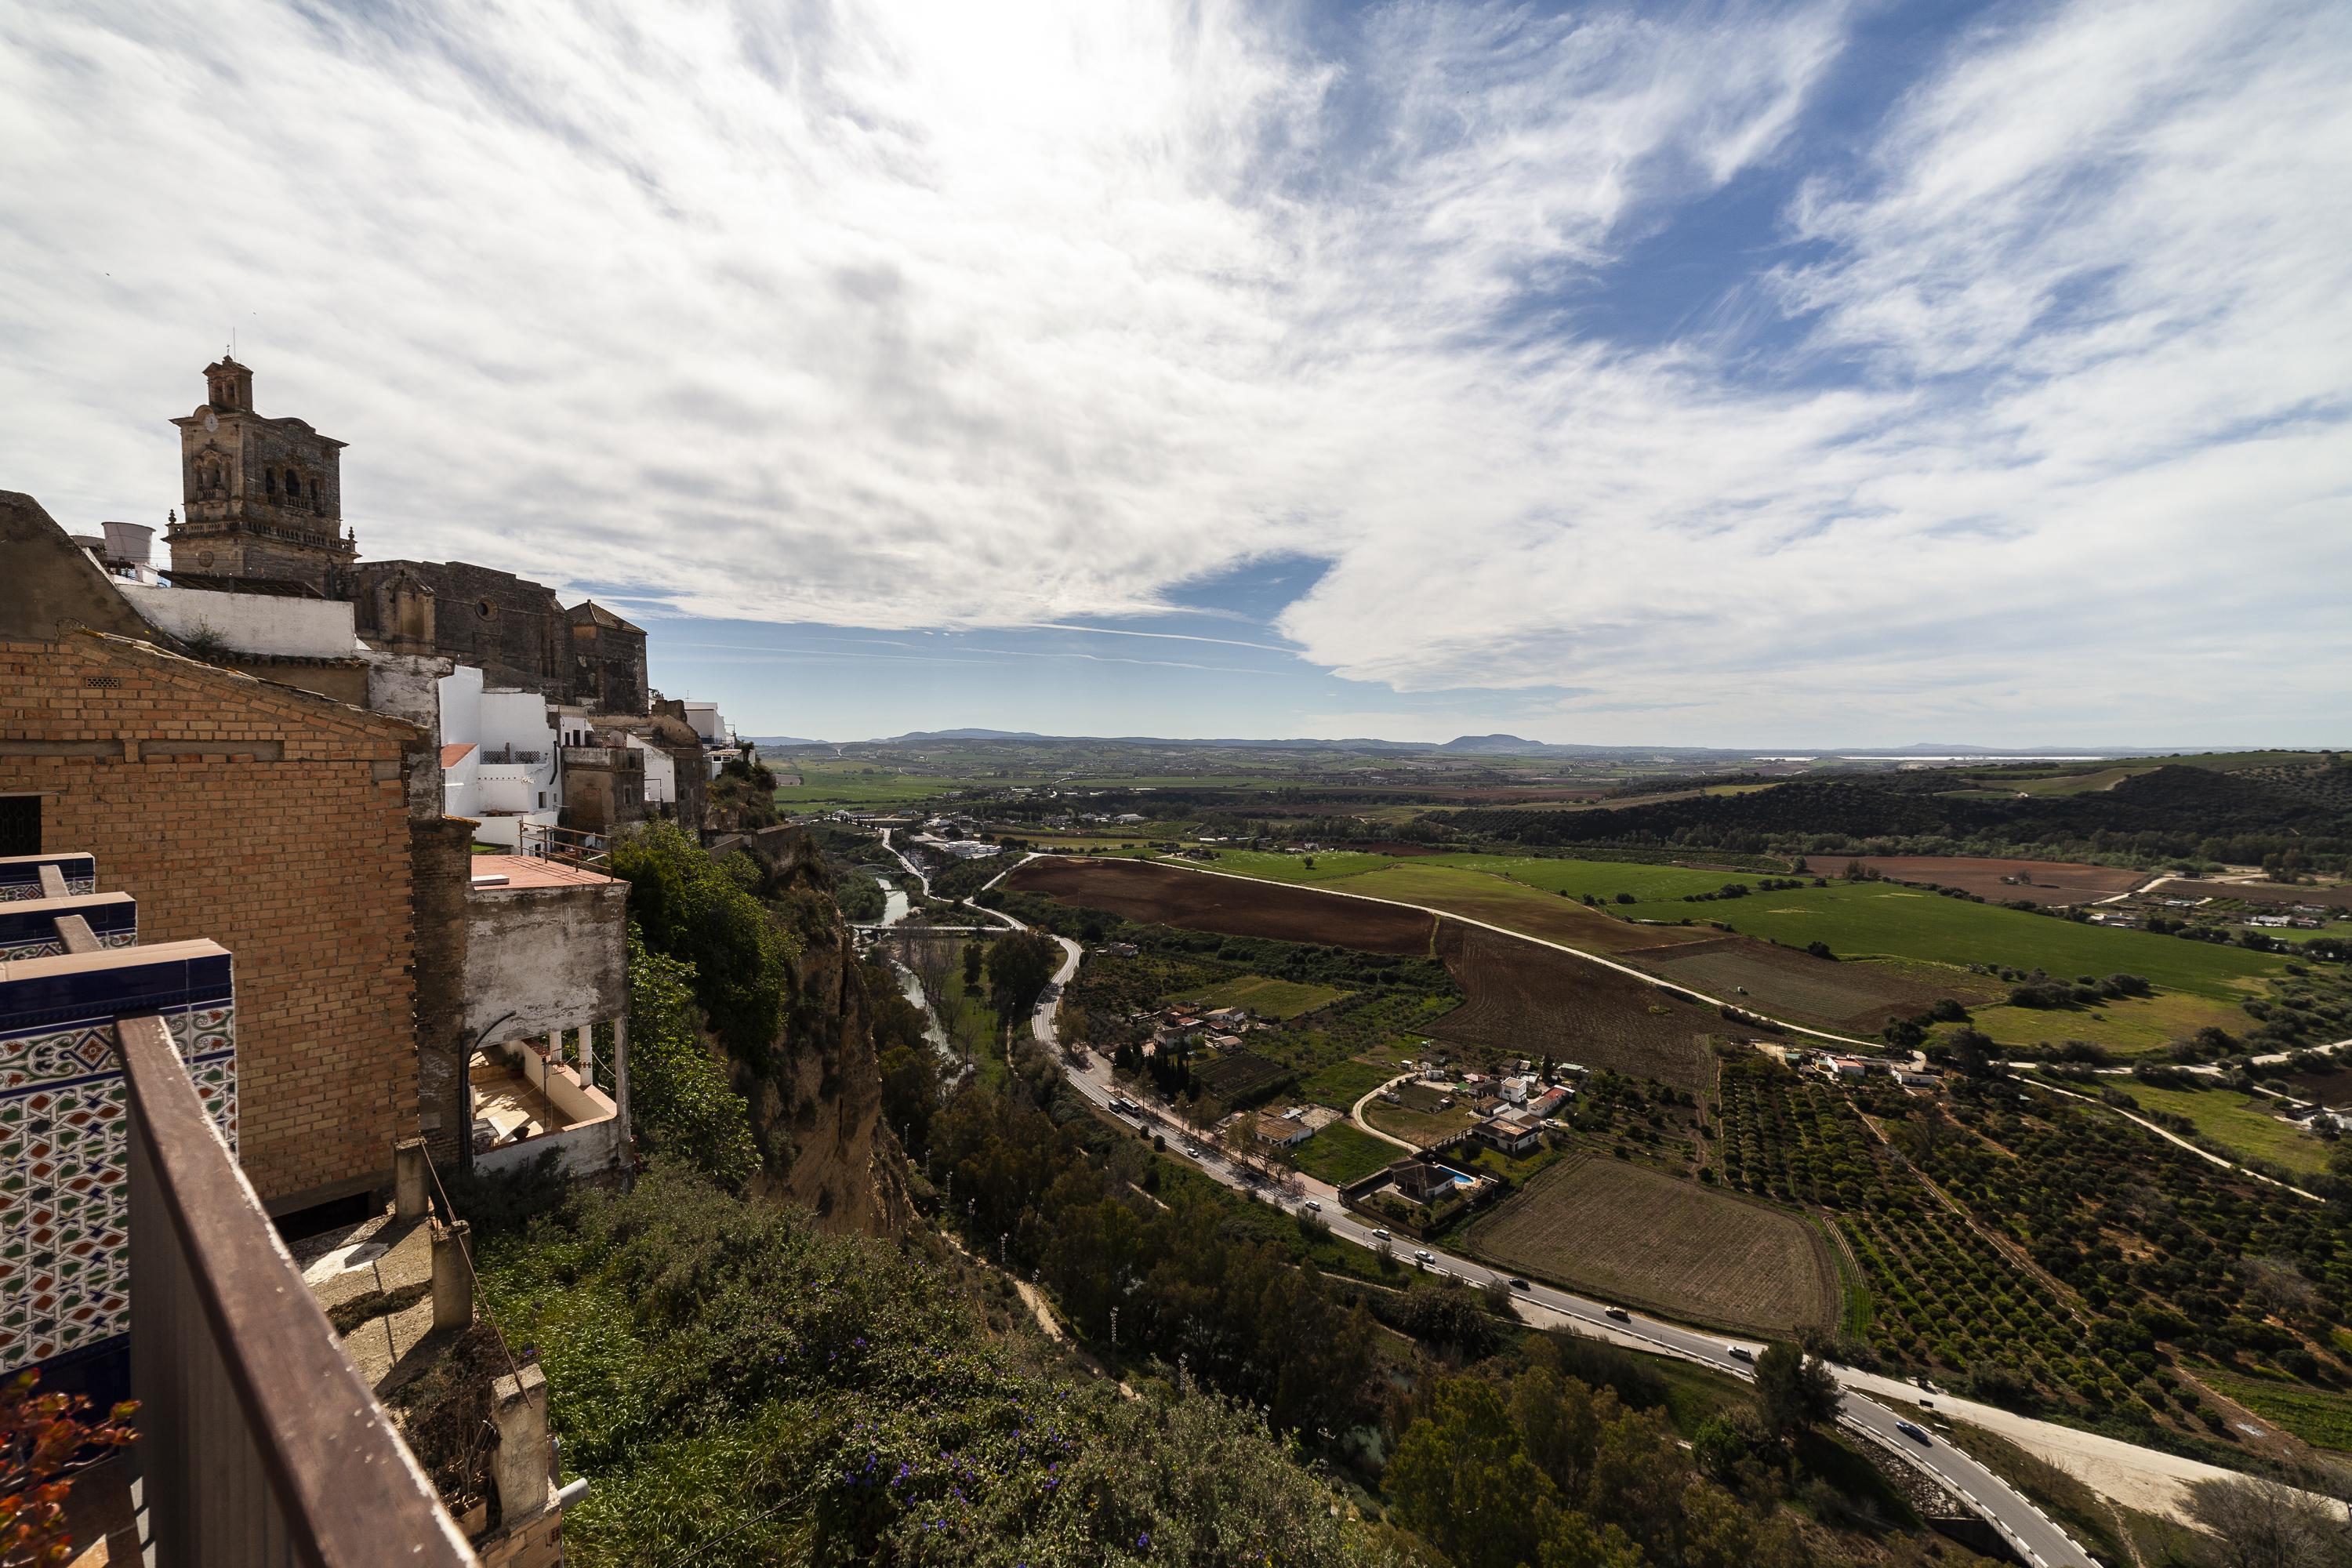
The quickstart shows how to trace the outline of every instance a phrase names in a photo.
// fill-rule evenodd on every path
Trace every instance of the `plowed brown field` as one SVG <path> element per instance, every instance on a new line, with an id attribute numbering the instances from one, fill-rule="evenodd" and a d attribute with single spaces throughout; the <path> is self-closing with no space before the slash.
<path id="1" fill-rule="evenodd" d="M 1381 953 L 1427 954 L 1436 921 L 1429 914 L 1391 905 L 1321 894 L 1280 884 L 1188 871 L 1128 859 L 1043 858 L 1026 863 L 1007 876 L 1006 886 L 1077 907 L 1099 909 L 1129 920 L 1224 934 L 1329 945 Z"/>
<path id="2" fill-rule="evenodd" d="M 1821 855 L 1808 858 L 1812 874 L 1834 877 L 1852 859 L 1890 879 L 1958 888 L 1995 902 L 2022 900 L 2043 905 L 2073 904 L 2127 891 L 2146 879 L 2146 874 L 2128 869 L 2086 864 L 1978 857 L 1893 857 Z M 2031 876 L 2032 885 L 2003 883 L 2002 877 Z"/>
<path id="3" fill-rule="evenodd" d="M 1942 996 L 1951 995 L 1969 1005 L 1993 999 L 2001 990 L 1961 971 L 1942 966 L 1906 966 L 1898 963 L 1832 961 L 1750 939 L 1738 937 L 1676 949 L 1645 951 L 1631 956 L 1633 961 L 1664 977 L 1769 1016 L 1812 1026 L 1868 1034 L 1882 1028 L 1888 1016 L 1912 1017 Z"/>
<path id="4" fill-rule="evenodd" d="M 1706 1086 L 1711 1071 L 1703 1037 L 1724 1027 L 1714 1009 L 1674 999 L 1664 991 L 1617 971 L 1531 942 L 1447 920 L 1441 924 L 1436 948 L 1467 997 L 1463 1005 L 1427 1027 L 1433 1037 L 1497 1049 L 1530 1058 L 1548 1056 L 1698 1089 Z"/>
<path id="5" fill-rule="evenodd" d="M 1614 1301 L 1711 1325 L 1770 1333 L 1790 1333 L 1805 1327 L 1835 1328 L 1839 1289 L 1825 1241 L 1812 1227 L 1789 1214 L 1628 1163 L 1586 1156 L 1567 1160 L 1549 1168 L 1467 1233 L 1470 1250 L 1494 1263 Z"/>

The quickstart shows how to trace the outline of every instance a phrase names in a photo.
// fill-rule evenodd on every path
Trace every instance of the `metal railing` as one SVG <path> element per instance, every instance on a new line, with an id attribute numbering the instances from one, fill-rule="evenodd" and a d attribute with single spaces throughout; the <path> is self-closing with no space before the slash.
<path id="1" fill-rule="evenodd" d="M 146 1016 L 117 1023 L 130 1113 L 130 1343 L 139 1458 L 158 1568 L 236 1563 L 266 1568 L 353 1568 L 395 1561 L 417 1568 L 478 1568 L 478 1563 L 320 1311 L 199 1098 L 162 1019 Z"/>
<path id="2" fill-rule="evenodd" d="M 607 836 L 525 821 L 519 826 L 519 852 L 526 857 L 541 858 L 589 869 L 604 869 L 609 863 L 610 840 Z"/>

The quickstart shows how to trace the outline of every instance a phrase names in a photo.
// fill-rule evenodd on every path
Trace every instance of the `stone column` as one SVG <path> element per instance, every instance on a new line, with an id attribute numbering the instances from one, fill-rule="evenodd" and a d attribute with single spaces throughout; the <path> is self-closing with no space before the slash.
<path id="1" fill-rule="evenodd" d="M 550 1472 L 551 1457 L 547 1421 L 547 1394 L 543 1370 L 535 1363 L 492 1382 L 492 1416 L 499 1436 L 492 1466 L 505 1529 L 511 1530 L 545 1509 L 551 1498 Z"/>
<path id="2" fill-rule="evenodd" d="M 473 1321 L 473 1269 L 467 1251 L 470 1226 L 466 1221 L 457 1221 L 446 1225 L 435 1222 L 431 1232 L 433 1330 L 463 1329 Z"/>
<path id="3" fill-rule="evenodd" d="M 426 1142 L 422 1137 L 398 1141 L 394 1152 L 395 1219 L 404 1221 L 414 1220 L 426 1215 L 428 1182 Z"/>

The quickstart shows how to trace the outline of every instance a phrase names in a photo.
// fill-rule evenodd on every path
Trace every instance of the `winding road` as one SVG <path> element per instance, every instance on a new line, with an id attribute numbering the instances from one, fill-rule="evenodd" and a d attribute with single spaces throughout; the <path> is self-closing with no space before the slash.
<path id="1" fill-rule="evenodd" d="M 1940 1394 L 1931 1394 L 1896 1379 L 1831 1363 L 1843 1393 L 1838 1420 L 1849 1432 L 1883 1448 L 1935 1479 L 1988 1521 L 2032 1568 L 2097 1568 L 2097 1560 L 2021 1493 L 1964 1451 L 1897 1413 L 1906 1405 L 1981 1427 L 2021 1444 L 2111 1497 L 2158 1512 L 2176 1506 L 2181 1487 L 2198 1479 L 2231 1478 L 2234 1472 Z M 1227 1186 L 1321 1218 L 1335 1237 L 1372 1251 L 1393 1244 L 1388 1233 L 1345 1210 L 1331 1184 L 1298 1175 L 1295 1194 L 1274 1194 L 1265 1176 L 1232 1160 L 1163 1107 L 1136 1103 L 1114 1084 L 1109 1060 L 1097 1053 L 1081 1064 L 1061 1050 L 1056 1018 L 1063 991 L 1083 959 L 1079 943 L 1056 935 L 1065 958 L 1032 1013 L 1032 1034 L 1051 1051 L 1075 1089 L 1105 1113 L 1167 1137 L 1168 1152 Z M 1473 1258 L 1429 1247 L 1430 1258 L 1418 1266 L 1480 1288 L 1502 1280 L 1524 1319 L 1541 1327 L 1559 1327 L 1641 1352 L 1674 1356 L 1748 1381 L 1762 1342 L 1706 1333 L 1545 1285 L 1521 1282 Z M 1663 986 L 1665 983 L 1607 959 L 1501 927 L 1488 929 L 1549 946 Z M 1005 930 L 1028 929 L 1024 921 L 967 900 L 961 903 Z M 923 873 L 888 841 L 883 840 L 929 890 Z M 1032 856 L 1024 856 L 986 884 L 992 886 Z M 1482 925 L 1448 910 L 1428 910 L 1433 914 Z M 1319 889 L 1331 896 L 1395 902 Z M 1114 1101 L 1137 1107 L 1121 1112 Z"/>

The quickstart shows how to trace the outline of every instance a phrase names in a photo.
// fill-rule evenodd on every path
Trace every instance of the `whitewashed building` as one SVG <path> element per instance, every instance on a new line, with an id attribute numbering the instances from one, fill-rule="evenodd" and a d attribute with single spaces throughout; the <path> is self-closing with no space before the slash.
<path id="1" fill-rule="evenodd" d="M 524 824 L 555 826 L 562 806 L 558 731 L 546 699 L 540 691 L 487 688 L 481 668 L 461 665 L 438 682 L 446 813 L 475 822 L 475 840 L 520 849 Z"/>

